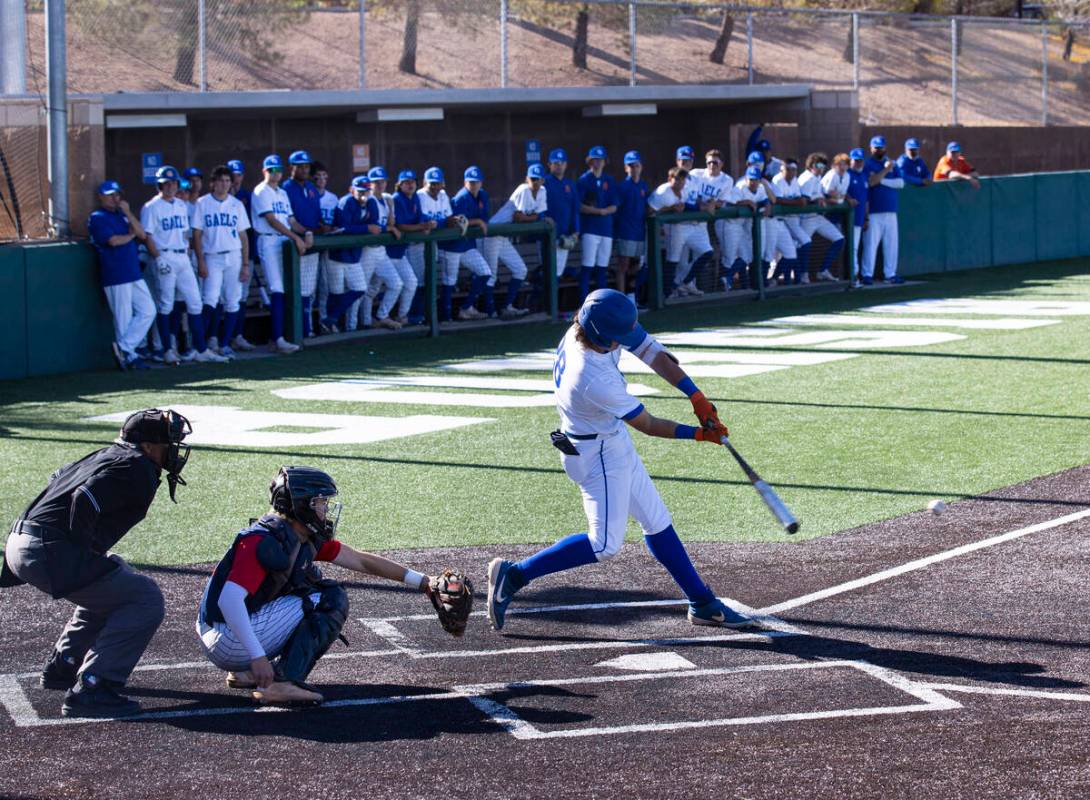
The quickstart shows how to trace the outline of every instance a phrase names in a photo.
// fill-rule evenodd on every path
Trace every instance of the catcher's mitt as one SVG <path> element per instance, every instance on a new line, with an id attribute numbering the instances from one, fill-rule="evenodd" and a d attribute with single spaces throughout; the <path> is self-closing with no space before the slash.
<path id="1" fill-rule="evenodd" d="M 443 629 L 455 637 L 460 637 L 464 634 L 471 611 L 473 598 L 473 589 L 471 581 L 466 577 L 450 569 L 446 569 L 443 573 L 432 578 L 429 587 L 428 595 L 437 613 Z"/>

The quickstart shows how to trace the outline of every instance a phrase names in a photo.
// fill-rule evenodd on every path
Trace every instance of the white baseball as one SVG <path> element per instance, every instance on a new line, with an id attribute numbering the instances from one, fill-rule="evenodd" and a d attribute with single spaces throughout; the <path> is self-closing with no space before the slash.
<path id="1" fill-rule="evenodd" d="M 935 515 L 941 515 L 947 508 L 946 503 L 940 499 L 934 499 L 928 503 L 927 508 Z"/>

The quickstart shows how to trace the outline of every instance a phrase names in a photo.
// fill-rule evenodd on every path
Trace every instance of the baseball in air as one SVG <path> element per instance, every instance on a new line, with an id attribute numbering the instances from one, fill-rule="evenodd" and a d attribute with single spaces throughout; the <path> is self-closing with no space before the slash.
<path id="1" fill-rule="evenodd" d="M 934 499 L 929 502 L 927 508 L 934 515 L 941 515 L 946 511 L 947 507 L 946 503 L 940 499 Z"/>

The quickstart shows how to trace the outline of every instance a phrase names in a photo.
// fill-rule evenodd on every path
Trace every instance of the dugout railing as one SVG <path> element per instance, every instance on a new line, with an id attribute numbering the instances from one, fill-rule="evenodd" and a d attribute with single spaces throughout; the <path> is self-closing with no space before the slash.
<path id="1" fill-rule="evenodd" d="M 421 286 L 425 292 L 424 312 L 426 333 L 433 337 L 441 334 L 438 313 L 439 277 L 439 243 L 463 238 L 461 231 L 455 228 L 444 228 L 428 232 L 403 233 L 399 240 L 389 233 L 374 235 L 350 235 L 336 234 L 315 236 L 308 253 L 348 248 L 395 245 L 399 243 L 424 244 L 424 274 Z M 541 240 L 543 295 L 544 310 L 550 319 L 558 318 L 558 281 L 555 264 L 555 229 L 549 222 L 540 222 L 499 224 L 488 226 L 487 236 L 532 237 Z M 283 249 L 284 284 L 287 289 L 285 300 L 285 337 L 290 341 L 298 343 L 302 341 L 302 300 L 300 282 L 300 256 L 293 242 L 285 240 Z M 469 227 L 464 238 L 478 239 L 486 237 L 479 227 Z"/>
<path id="2" fill-rule="evenodd" d="M 664 226 L 668 224 L 697 221 L 708 223 L 721 219 L 754 218 L 754 211 L 747 207 L 730 207 L 718 208 L 714 213 L 699 211 L 661 214 L 647 217 L 647 261 L 651 288 L 649 294 L 650 308 L 657 310 L 665 307 L 664 284 Z M 855 276 L 856 256 L 853 244 L 853 222 L 854 210 L 849 204 L 823 205 L 812 204 L 801 206 L 773 205 L 772 217 L 784 217 L 819 213 L 840 218 L 840 227 L 846 241 L 842 254 L 843 272 L 850 288 Z M 760 257 L 763 246 L 762 225 L 751 225 L 753 260 L 751 266 L 751 284 L 755 287 L 758 299 L 764 300 L 766 296 L 765 276 Z"/>

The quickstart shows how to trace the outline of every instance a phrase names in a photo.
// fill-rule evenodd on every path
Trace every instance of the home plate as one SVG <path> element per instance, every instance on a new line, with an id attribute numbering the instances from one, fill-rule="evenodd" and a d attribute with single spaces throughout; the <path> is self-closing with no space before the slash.
<path id="1" fill-rule="evenodd" d="M 626 655 L 600 662 L 595 666 L 644 672 L 651 671 L 670 671 L 688 669 L 695 669 L 696 665 L 674 652 L 660 652 L 656 653 L 643 653 Z"/>

